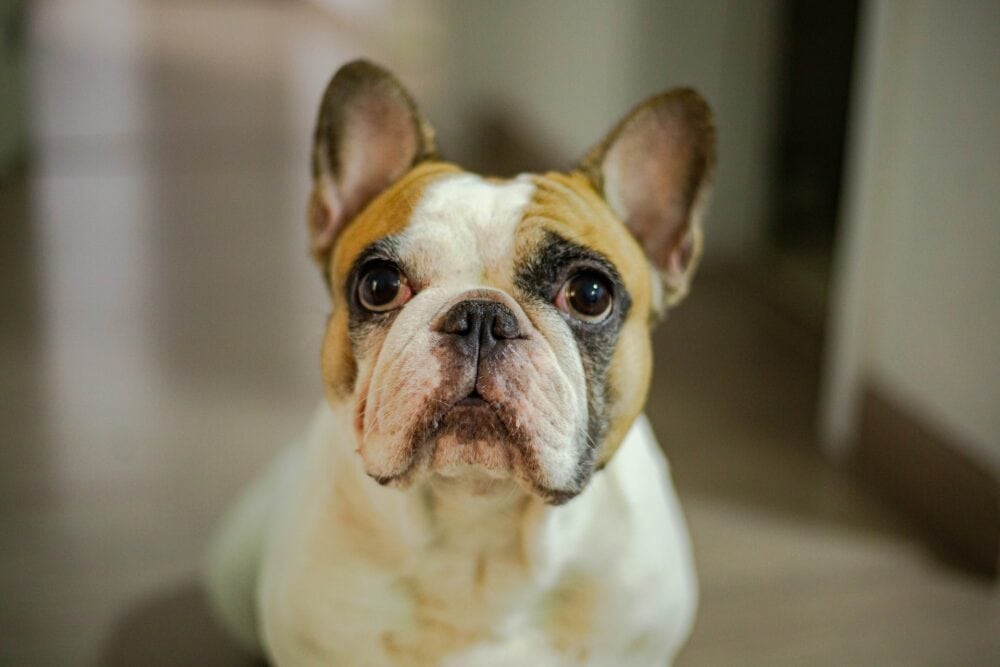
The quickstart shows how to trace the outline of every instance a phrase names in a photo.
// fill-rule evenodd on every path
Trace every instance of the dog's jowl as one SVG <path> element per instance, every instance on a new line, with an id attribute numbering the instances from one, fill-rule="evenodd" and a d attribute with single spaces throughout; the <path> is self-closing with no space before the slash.
<path id="1" fill-rule="evenodd" d="M 433 132 L 399 82 L 375 65 L 357 60 L 338 71 L 323 97 L 314 140 L 309 226 L 312 252 L 332 300 L 320 361 L 326 397 L 302 442 L 294 445 L 245 493 L 223 525 L 210 553 L 209 592 L 222 620 L 242 642 L 277 665 L 664 665 L 682 648 L 696 607 L 696 585 L 687 534 L 665 460 L 642 413 L 651 374 L 651 328 L 686 292 L 700 253 L 701 225 L 714 158 L 714 130 L 708 105 L 693 90 L 672 90 L 639 104 L 569 173 L 524 174 L 505 181 L 469 173 L 439 158 Z"/>

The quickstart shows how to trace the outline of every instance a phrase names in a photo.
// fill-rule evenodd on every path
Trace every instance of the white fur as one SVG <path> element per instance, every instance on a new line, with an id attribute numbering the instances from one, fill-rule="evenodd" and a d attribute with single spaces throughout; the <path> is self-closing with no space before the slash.
<path id="1" fill-rule="evenodd" d="M 474 174 L 462 173 L 443 178 L 431 185 L 424 193 L 400 239 L 401 252 L 411 260 L 407 267 L 416 283 L 445 287 L 472 288 L 510 274 L 514 248 L 515 230 L 536 188 L 528 178 L 521 178 L 501 183 L 492 183 Z"/>
<path id="2" fill-rule="evenodd" d="M 475 294 L 504 302 L 517 317 L 524 337 L 510 346 L 502 368 L 491 375 L 492 390 L 516 409 L 519 430 L 529 436 L 543 485 L 558 489 L 569 483 L 586 439 L 586 381 L 577 345 L 564 320 L 551 308 L 519 303 L 512 297 L 515 230 L 535 187 L 525 178 L 499 185 L 465 174 L 442 179 L 426 191 L 397 244 L 416 294 L 382 335 L 360 349 L 356 394 L 333 406 L 323 405 L 305 441 L 293 447 L 238 503 L 212 549 L 209 567 L 209 596 L 237 637 L 264 652 L 277 665 L 467 666 L 662 665 L 674 656 L 689 632 L 696 604 L 695 581 L 687 534 L 663 456 L 644 417 L 639 418 L 606 468 L 595 474 L 581 494 L 562 506 L 549 506 L 527 491 L 509 471 L 456 467 L 453 461 L 401 489 L 382 487 L 370 478 L 400 474 L 411 456 L 406 437 L 440 385 L 454 379 L 432 353 L 440 337 L 431 324 L 453 304 Z M 438 443 L 461 454 L 471 443 Z"/>
<path id="3" fill-rule="evenodd" d="M 269 473 L 273 480 L 251 488 L 232 520 L 258 527 L 253 539 L 225 531 L 213 551 L 211 586 L 223 616 L 239 637 L 261 637 L 266 652 L 276 665 L 426 665 L 413 647 L 425 642 L 441 665 L 467 666 L 660 665 L 670 660 L 689 633 L 696 604 L 695 579 L 687 533 L 663 457 L 644 416 L 639 418 L 610 464 L 592 480 L 582 494 L 564 506 L 539 508 L 521 532 L 503 523 L 502 499 L 462 499 L 441 510 L 451 528 L 427 526 L 423 499 L 416 493 L 383 488 L 368 479 L 354 454 L 343 417 L 323 405 L 308 437 Z M 546 632 L 546 618 L 573 613 L 573 588 L 596 590 L 592 619 L 584 619 L 567 656 Z M 447 627 L 465 634 L 468 643 L 437 657 L 434 646 L 446 643 L 435 632 Z M 230 563 L 257 561 L 256 570 L 240 569 L 241 581 L 233 577 Z M 481 557 L 486 571 L 485 586 L 478 593 L 473 581 Z M 339 505 L 347 498 L 352 505 L 350 522 Z M 414 596 L 429 596 L 424 608 L 417 610 Z"/>

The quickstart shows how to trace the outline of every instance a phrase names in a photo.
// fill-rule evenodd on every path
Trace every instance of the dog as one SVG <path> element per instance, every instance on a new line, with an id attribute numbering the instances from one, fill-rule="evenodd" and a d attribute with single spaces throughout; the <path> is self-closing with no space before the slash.
<path id="1" fill-rule="evenodd" d="M 439 158 L 432 130 L 408 93 L 390 73 L 368 61 L 354 61 L 336 72 L 322 99 L 314 137 L 309 225 L 311 249 L 333 302 L 320 355 L 326 397 L 306 437 L 281 457 L 236 503 L 209 552 L 208 595 L 223 622 L 238 639 L 276 665 L 468 666 L 661 665 L 670 663 L 690 633 L 698 594 L 688 534 L 664 456 L 643 413 L 651 373 L 651 329 L 685 294 L 701 253 L 701 229 L 715 157 L 715 130 L 709 105 L 692 89 L 677 89 L 652 97 L 633 109 L 573 170 L 500 179 L 472 174 Z"/>

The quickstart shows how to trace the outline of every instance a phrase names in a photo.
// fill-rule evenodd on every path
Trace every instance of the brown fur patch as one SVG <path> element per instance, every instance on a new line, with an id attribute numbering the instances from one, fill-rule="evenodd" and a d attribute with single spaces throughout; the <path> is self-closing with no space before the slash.
<path id="1" fill-rule="evenodd" d="M 644 252 L 634 237 L 617 217 L 582 172 L 563 173 L 551 172 L 533 178 L 536 189 L 531 202 L 526 209 L 518 232 L 526 235 L 536 229 L 550 231 L 568 240 L 593 249 L 608 257 L 620 273 L 630 292 L 637 311 L 648 312 L 650 305 L 650 270 Z"/>
<path id="2" fill-rule="evenodd" d="M 356 381 L 357 369 L 350 342 L 348 329 L 349 317 L 345 287 L 351 267 L 359 255 L 375 241 L 400 232 L 407 226 L 413 211 L 428 186 L 445 176 L 459 171 L 459 167 L 443 162 L 425 162 L 416 166 L 371 202 L 340 234 L 325 269 L 333 302 L 332 314 L 328 322 L 321 355 L 324 382 L 331 399 L 338 400 L 350 394 Z"/>
<path id="3" fill-rule="evenodd" d="M 588 654 L 586 647 L 580 645 L 581 641 L 593 635 L 596 613 L 599 608 L 600 593 L 597 582 L 591 576 L 570 573 L 566 575 L 549 593 L 544 605 L 542 622 L 552 639 L 554 647 L 562 654 L 575 657 L 581 662 L 585 662 Z"/>
<path id="4" fill-rule="evenodd" d="M 610 209 L 586 175 L 581 172 L 549 173 L 534 177 L 536 191 L 519 228 L 518 254 L 526 253 L 548 232 L 553 232 L 568 240 L 598 251 L 609 259 L 619 272 L 632 298 L 632 307 L 622 329 L 610 367 L 608 382 L 612 396 L 608 429 L 597 460 L 598 467 L 606 464 L 620 444 L 632 423 L 643 409 L 651 375 L 652 353 L 649 335 L 652 316 L 652 298 L 653 272 L 644 252 L 634 237 Z"/>
<path id="5" fill-rule="evenodd" d="M 485 555 L 481 554 L 477 557 L 476 562 L 474 581 L 477 589 L 481 590 L 484 586 L 486 582 L 487 566 L 487 561 Z"/>

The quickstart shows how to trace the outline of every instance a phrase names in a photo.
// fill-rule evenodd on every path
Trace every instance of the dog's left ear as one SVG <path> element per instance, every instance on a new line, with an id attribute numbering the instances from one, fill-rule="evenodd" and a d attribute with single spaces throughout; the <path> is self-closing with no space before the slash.
<path id="1" fill-rule="evenodd" d="M 661 275 L 666 292 L 665 299 L 660 299 L 659 308 L 674 304 L 684 296 L 700 255 L 701 247 L 701 219 L 707 204 L 710 181 L 715 159 L 715 127 L 710 107 L 700 95 L 691 89 L 676 89 L 650 98 L 636 107 L 585 157 L 580 166 L 593 185 L 642 245 L 649 259 Z"/>
<path id="2" fill-rule="evenodd" d="M 324 266 L 338 234 L 368 203 L 417 163 L 437 155 L 433 130 L 423 119 L 410 95 L 390 72 L 366 60 L 356 60 L 341 67 L 330 82 L 323 96 L 314 137 L 312 164 L 314 185 L 309 214 L 310 244 L 312 255 Z"/>

